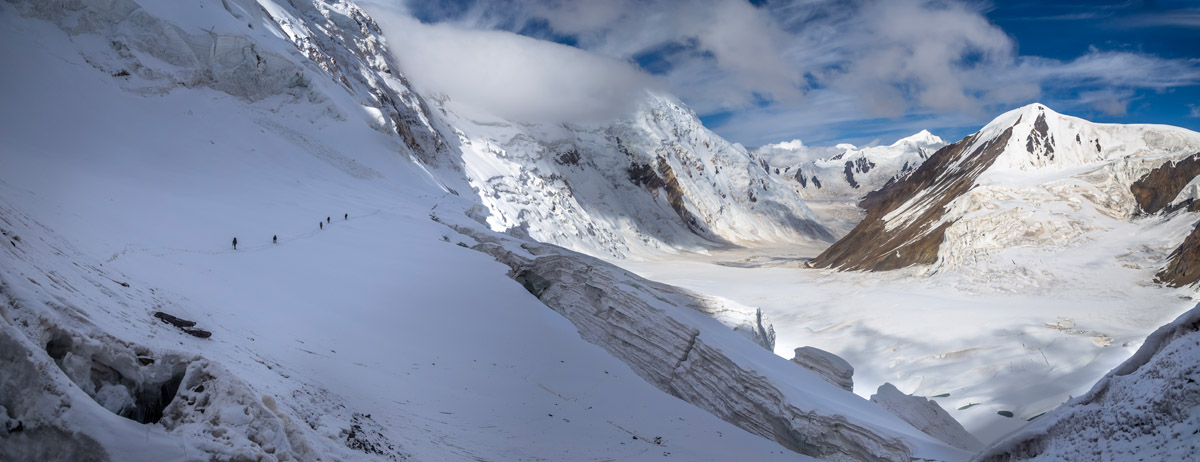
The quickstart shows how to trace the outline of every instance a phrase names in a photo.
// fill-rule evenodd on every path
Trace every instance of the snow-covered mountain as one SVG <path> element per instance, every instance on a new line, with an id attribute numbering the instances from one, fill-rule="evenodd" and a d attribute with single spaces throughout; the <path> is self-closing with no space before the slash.
<path id="1" fill-rule="evenodd" d="M 740 146 L 734 145 L 705 128 L 695 113 L 670 96 L 646 93 L 632 116 L 611 122 L 546 125 L 506 121 L 444 99 L 438 100 L 459 138 L 467 177 L 487 208 L 489 224 L 497 231 L 517 230 L 535 239 L 598 256 L 627 257 L 680 250 L 697 251 L 720 246 L 796 242 L 829 242 L 834 239 L 817 217 L 791 189 L 768 176 Z"/>
<path id="2" fill-rule="evenodd" d="M 755 459 L 959 460 L 968 455 L 773 353 L 770 323 L 760 310 L 646 281 L 602 261 L 490 229 L 516 226 L 552 242 L 553 202 L 520 204 L 520 195 L 560 200 L 580 229 L 561 234 L 560 242 L 601 254 L 626 247 L 589 246 L 588 225 L 615 240 L 640 235 L 661 248 L 822 237 L 821 229 L 792 192 L 776 185 L 746 154 L 703 129 L 690 111 L 666 97 L 652 96 L 634 119 L 554 130 L 511 123 L 494 139 L 450 110 L 443 116 L 409 88 L 372 21 L 350 2 L 242 0 L 177 2 L 120 0 L 112 2 L 11 2 L 0 4 L 0 58 L 8 64 L 0 93 L 0 263 L 0 458 L 18 460 L 293 460 L 662 459 L 710 460 Z M 480 159 L 519 159 L 493 184 L 523 189 L 498 195 Z M 552 179 L 554 168 L 589 194 L 563 194 L 537 185 Z M 565 140 L 580 150 L 544 151 L 538 146 Z M 506 145 L 485 157 L 477 148 Z"/>
<path id="3" fill-rule="evenodd" d="M 864 212 L 857 205 L 865 195 L 899 179 L 917 168 L 934 152 L 947 143 L 925 130 L 914 135 L 901 139 L 890 145 L 859 148 L 850 144 L 840 144 L 834 147 L 807 147 L 799 140 L 763 146 L 750 153 L 774 178 L 793 189 L 821 219 L 835 236 L 844 236 L 864 218 Z"/>
<path id="4" fill-rule="evenodd" d="M 1196 273 L 1197 134 L 1169 127 L 1096 125 L 1031 106 L 1002 116 L 973 137 L 928 155 L 941 141 L 926 132 L 884 148 L 842 148 L 841 157 L 773 170 L 789 153 L 751 154 L 706 130 L 692 111 L 670 96 L 648 93 L 634 113 L 604 123 L 538 124 L 504 120 L 439 95 L 426 99 L 409 85 L 374 20 L 345 0 L 57 1 L 0 2 L 0 140 L 0 460 L 664 460 L 965 460 L 979 444 L 974 437 L 955 420 L 983 408 L 1013 429 L 1097 374 L 1078 364 L 1110 359 L 1144 338 L 1151 314 L 1115 336 L 1050 322 L 977 348 L 958 344 L 951 331 L 965 318 L 947 315 L 928 325 L 877 328 L 871 322 L 903 324 L 896 306 L 932 300 L 939 286 L 912 287 L 812 270 L 813 285 L 797 285 L 797 268 L 772 268 L 760 292 L 740 260 L 720 267 L 741 275 L 722 284 L 756 293 L 745 303 L 653 282 L 599 258 L 652 256 L 741 245 L 824 245 L 837 230 L 804 202 L 863 198 L 869 221 L 851 237 L 882 228 L 851 262 L 905 255 L 937 236 L 934 271 L 1034 297 L 1085 277 L 1093 287 L 1109 279 L 1187 283 Z M 792 330 L 792 362 L 773 354 L 777 334 L 769 312 L 755 306 L 770 296 L 827 313 L 782 312 Z M 793 340 L 837 337 L 852 364 Z M 1168 368 L 1193 352 L 1181 347 L 1138 380 L 1191 369 Z M 1071 383 L 1043 392 L 999 393 L 996 385 L 1025 384 Z M 850 391 L 892 373 L 870 402 Z M 824 184 L 821 193 L 795 178 L 806 167 Z M 709 283 L 711 271 L 687 263 L 691 283 Z M 1123 403 L 1094 397 L 1082 405 L 1123 410 Z M 1122 266 L 1104 273 L 1059 270 L 1114 263 Z M 973 322 L 1011 322 L 1003 316 L 974 314 Z M 1036 353 L 1047 367 L 1014 366 Z M 1171 326 L 1191 340 L 1188 318 Z M 1153 286 L 1136 294 L 1176 297 Z M 1146 346 L 1167 352 L 1160 334 Z M 845 307 L 886 297 L 877 307 Z"/>
<path id="5" fill-rule="evenodd" d="M 863 308 L 855 316 L 827 315 L 825 322 L 800 324 L 809 329 L 870 318 L 859 342 L 887 333 L 877 346 L 883 355 L 874 368 L 903 390 L 935 397 L 950 391 L 947 410 L 985 442 L 1005 435 L 1081 392 L 1101 374 L 1126 357 L 1154 327 L 1173 317 L 1195 296 L 1195 288 L 1163 288 L 1156 280 L 1179 286 L 1196 276 L 1196 213 L 1189 210 L 1189 184 L 1196 176 L 1190 161 L 1200 149 L 1200 134 L 1169 126 L 1097 124 L 1055 113 L 1039 103 L 1004 113 L 979 132 L 938 151 L 908 176 L 863 198 L 867 217 L 842 239 L 809 262 L 815 267 L 869 272 L 845 272 L 829 278 L 857 284 L 878 284 L 883 295 L 871 297 L 872 288 L 855 292 L 862 304 L 891 303 L 896 294 L 925 294 L 883 309 Z M 871 355 L 848 354 L 843 332 L 834 331 L 812 345 L 843 355 L 858 369 L 870 374 Z M 776 324 L 780 346 L 791 347 L 803 331 L 794 325 Z M 887 312 L 934 312 L 906 329 Z M 943 325 L 947 339 L 929 343 L 930 325 L 939 325 L 942 317 L 959 321 Z M 763 305 L 778 320 L 788 316 Z"/>
<path id="6" fill-rule="evenodd" d="M 867 217 L 850 233 L 812 261 L 813 266 L 857 270 L 888 270 L 914 265 L 930 265 L 930 272 L 958 268 L 984 274 L 1015 274 L 1012 263 L 1027 270 L 1046 255 L 1057 255 L 1061 264 L 1070 265 L 1081 261 L 1067 257 L 1093 258 L 1100 254 L 1130 269 L 1163 266 L 1166 257 L 1192 228 L 1191 218 L 1177 213 L 1146 218 L 1131 187 L 1156 168 L 1182 160 L 1200 151 L 1200 133 L 1170 126 L 1097 124 L 1057 113 L 1038 103 L 1003 114 L 976 133 L 941 149 L 906 177 L 866 196 L 860 205 L 867 210 Z M 1186 187 L 1186 180 L 1163 193 L 1173 200 Z"/>
<path id="7" fill-rule="evenodd" d="M 901 139 L 890 145 L 859 148 L 850 144 L 839 144 L 832 148 L 816 148 L 805 146 L 799 140 L 762 146 L 751 153 L 774 175 L 792 180 L 797 191 L 803 199 L 834 200 L 856 200 L 917 168 L 931 155 L 947 143 L 925 129 L 916 134 Z M 822 158 L 808 159 L 814 153 L 825 154 Z"/>

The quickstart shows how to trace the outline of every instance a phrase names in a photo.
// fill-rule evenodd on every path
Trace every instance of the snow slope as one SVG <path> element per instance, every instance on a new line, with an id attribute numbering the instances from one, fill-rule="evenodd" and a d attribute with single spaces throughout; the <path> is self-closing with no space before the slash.
<path id="1" fill-rule="evenodd" d="M 673 98 L 650 94 L 634 116 L 606 123 L 549 126 L 498 120 L 440 97 L 433 106 L 409 89 L 373 22 L 349 2 L 203 1 L 190 3 L 113 1 L 0 3 L 0 60 L 9 64 L 0 85 L 0 371 L 0 458 L 95 460 L 433 460 L 511 459 L 858 460 L 962 460 L 967 455 L 770 351 L 812 345 L 840 355 L 856 368 L 855 390 L 864 396 L 886 380 L 900 392 L 929 396 L 983 440 L 992 441 L 1059 404 L 1129 355 L 1151 329 L 1181 310 L 1192 290 L 1166 290 L 1147 283 L 1192 226 L 1193 212 L 1133 217 L 1125 182 L 1194 148 L 1195 133 L 1159 127 L 1098 128 L 1033 107 L 997 120 L 1008 135 L 992 169 L 965 195 L 1016 188 L 1015 199 L 953 203 L 945 235 L 994 211 L 1014 211 L 972 234 L 935 266 L 870 275 L 795 268 L 810 255 L 729 250 L 731 243 L 807 252 L 829 237 L 816 215 L 741 149 L 713 135 Z M 1060 243 L 1051 231 L 1013 242 L 1005 233 L 1064 213 L 1092 240 Z M 598 255 L 636 257 L 622 264 L 696 292 L 665 286 L 554 244 Z M 182 329 L 160 320 L 159 312 L 197 323 Z M 1084 134 L 1111 148 L 1091 155 Z M 887 222 L 908 223 L 903 210 Z"/>
<path id="2" fill-rule="evenodd" d="M 995 440 L 1090 387 L 1094 380 L 1129 356 L 1147 334 L 1191 306 L 1195 288 L 1169 289 L 1155 283 L 1156 276 L 1195 226 L 1196 214 L 1185 209 L 1151 215 L 1141 212 L 1130 186 L 1155 168 L 1192 156 L 1200 146 L 1200 134 L 1173 127 L 1094 124 L 1033 105 L 1003 115 L 978 133 L 940 151 L 902 181 L 865 198 L 869 212 L 863 224 L 811 262 L 843 269 L 893 269 L 881 272 L 795 271 L 813 253 L 806 248 L 740 251 L 705 258 L 663 259 L 630 266 L 643 276 L 758 307 L 773 319 L 781 352 L 808 345 L 838 354 L 855 367 L 855 391 L 864 396 L 886 381 L 903 391 L 932 398 L 984 442 Z M 1186 195 L 1186 176 L 1179 184 Z"/>
<path id="3" fill-rule="evenodd" d="M 776 335 L 776 353 L 789 353 L 800 347 L 810 346 L 834 353 L 854 366 L 853 387 L 857 395 L 869 397 L 884 383 L 893 383 L 901 392 L 932 399 L 982 442 L 990 443 L 1087 390 L 1103 375 L 1130 356 L 1149 333 L 1194 305 L 1194 288 L 1170 289 L 1150 283 L 1156 270 L 1151 264 L 1138 269 L 1096 262 L 1097 256 L 1070 255 L 1058 260 L 1032 252 L 1016 259 L 1020 263 L 1038 262 L 1033 271 L 988 279 L 963 271 L 944 271 L 930 277 L 922 267 L 885 272 L 841 272 L 804 268 L 802 262 L 813 255 L 812 250 L 755 249 L 714 253 L 705 257 L 669 257 L 623 264 L 640 276 L 759 308 L 771 318 Z M 1165 257 L 1166 243 L 1157 258 Z"/>
<path id="4" fill-rule="evenodd" d="M 488 220 L 494 231 L 515 230 L 536 239 L 600 257 L 637 258 L 664 252 L 695 251 L 734 245 L 761 245 L 784 242 L 830 242 L 833 238 L 813 212 L 789 188 L 768 176 L 740 146 L 733 145 L 705 128 L 694 112 L 669 96 L 647 93 L 632 115 L 610 122 L 539 124 L 503 120 L 445 98 L 437 99 L 460 141 L 466 175 L 490 213 Z"/>
<path id="5" fill-rule="evenodd" d="M 868 216 L 849 235 L 813 260 L 817 267 L 884 270 L 919 264 L 931 265 L 930 271 L 969 266 L 979 272 L 981 261 L 992 261 L 983 268 L 1015 260 L 1000 254 L 1034 248 L 1047 253 L 1067 252 L 1081 247 L 1111 247 L 1123 244 L 1130 227 L 1146 230 L 1140 234 L 1152 236 L 1160 220 L 1137 220 L 1132 184 L 1155 167 L 1200 152 L 1200 133 L 1169 126 L 1097 124 L 1056 113 L 1037 103 L 1003 114 L 978 132 L 941 150 L 904 180 L 867 197 Z M 1123 252 L 1105 249 L 1102 253 L 1114 259 Z M 1012 273 L 1012 268 L 1001 268 L 996 273 Z"/>
<path id="6" fill-rule="evenodd" d="M 0 167 L 3 228 L 3 375 L 0 392 L 6 422 L 23 430 L 2 435 L 3 459 L 140 460 L 405 460 L 550 458 L 725 459 L 740 457 L 795 460 L 795 454 L 656 390 L 610 355 L 579 338 L 576 328 L 513 283 L 491 258 L 442 239 L 453 232 L 427 219 L 431 207 L 465 210 L 473 203 L 446 194 L 407 154 L 405 139 L 376 131 L 353 114 L 362 106 L 323 71 L 314 71 L 281 45 L 279 55 L 302 67 L 318 102 L 284 92 L 252 101 L 205 87 L 174 86 L 144 95 L 124 89 L 125 79 L 95 68 L 91 50 L 107 47 L 112 37 L 82 33 L 71 36 L 49 22 L 21 17 L 19 5 L 3 4 L 0 55 L 9 65 L 3 77 Z M 156 426 L 116 417 L 102 403 L 119 410 L 138 389 L 152 391 L 175 378 L 189 399 L 173 403 Z M 197 322 L 212 338 L 197 339 L 151 317 L 158 310 Z M 193 18 L 234 28 L 235 18 L 214 1 L 196 4 L 223 13 Z M 143 12 L 174 11 L 167 3 L 149 3 Z M 331 215 L 337 220 L 321 231 L 315 222 Z M 235 253 L 228 243 L 234 235 L 243 243 Z"/>
<path id="7" fill-rule="evenodd" d="M 1151 334 L 1133 356 L 1103 377 L 1090 391 L 1054 410 L 1034 424 L 984 450 L 975 460 L 983 461 L 1052 460 L 1190 460 L 1200 453 L 1200 307 L 1195 307 Z"/>
<path id="8" fill-rule="evenodd" d="M 512 268 L 510 275 L 544 303 L 576 324 L 582 337 L 602 347 L 631 366 L 641 376 L 664 391 L 700 407 L 750 432 L 768 437 L 796 452 L 828 460 L 903 460 L 916 459 L 954 460 L 964 453 L 926 435 L 874 405 L 852 395 L 809 370 L 752 346 L 704 314 L 711 311 L 712 300 L 643 279 L 601 261 L 542 244 L 524 243 L 496 236 L 485 236 L 460 223 L 455 229 L 481 241 L 475 248 L 485 251 Z"/>
<path id="9" fill-rule="evenodd" d="M 428 112 L 388 62 L 370 21 L 348 3 L 198 2 L 183 6 L 146 0 L 91 3 L 21 3 L 0 5 L 0 59 L 9 64 L 0 89 L 0 232 L 6 244 L 0 252 L 0 421 L 5 422 L 0 458 L 94 460 L 365 460 L 571 459 L 806 460 L 788 448 L 836 458 L 845 455 L 958 460 L 966 457 L 872 405 L 765 351 L 771 332 L 760 311 L 662 289 L 629 295 L 661 313 L 639 324 L 639 332 L 661 328 L 653 319 L 674 318 L 684 330 L 703 331 L 705 345 L 694 351 L 746 381 L 780 387 L 773 405 L 749 414 L 772 422 L 802 411 L 787 447 L 746 430 L 750 425 L 700 402 L 714 393 L 685 395 L 648 380 L 637 356 L 613 350 L 534 297 L 489 256 L 466 248 L 480 243 L 430 218 L 488 219 L 470 189 L 470 177 L 455 169 L 455 145 L 440 137 L 449 127 Z M 611 282 L 618 289 L 641 283 L 608 264 L 550 247 L 567 263 L 617 275 Z M 699 369 L 672 381 L 674 389 L 740 386 L 742 381 L 716 381 Z M 183 330 L 158 319 L 160 312 L 197 324 Z M 826 433 L 863 444 L 843 447 L 821 442 Z M 473 233 L 522 245 L 518 238 L 495 235 L 480 226 Z M 715 309 L 695 311 L 696 299 Z"/>

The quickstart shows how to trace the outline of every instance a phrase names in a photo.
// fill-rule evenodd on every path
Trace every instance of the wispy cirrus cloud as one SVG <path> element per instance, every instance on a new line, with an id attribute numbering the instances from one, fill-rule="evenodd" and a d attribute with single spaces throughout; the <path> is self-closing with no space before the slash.
<path id="1" fill-rule="evenodd" d="M 1190 10 L 1137 14 L 1120 20 L 1118 24 L 1129 27 L 1171 27 L 1200 28 L 1200 8 L 1190 9 Z"/>

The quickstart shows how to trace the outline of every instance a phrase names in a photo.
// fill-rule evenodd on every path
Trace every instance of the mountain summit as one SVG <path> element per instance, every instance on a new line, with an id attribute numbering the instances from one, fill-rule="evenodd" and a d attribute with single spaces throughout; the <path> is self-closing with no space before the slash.
<path id="1" fill-rule="evenodd" d="M 1084 242 L 1097 238 L 1107 220 L 1130 221 L 1138 210 L 1130 186 L 1152 168 L 1184 158 L 1200 150 L 1200 133 L 1170 126 L 1098 124 L 1054 112 L 1042 104 L 1033 104 L 1004 113 L 975 133 L 934 153 L 924 164 L 899 180 L 867 195 L 860 203 L 868 215 L 846 236 L 810 262 L 812 266 L 853 270 L 889 270 L 915 265 L 955 265 L 1015 246 L 1035 245 L 1066 249 L 1076 238 Z M 1032 211 L 1051 208 L 1064 210 L 1048 215 Z"/>

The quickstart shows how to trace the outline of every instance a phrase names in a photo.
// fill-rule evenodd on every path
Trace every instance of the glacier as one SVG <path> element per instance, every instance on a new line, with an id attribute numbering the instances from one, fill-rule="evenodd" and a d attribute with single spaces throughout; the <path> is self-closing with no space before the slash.
<path id="1" fill-rule="evenodd" d="M 814 148 L 795 142 L 748 150 L 707 130 L 693 111 L 672 95 L 647 91 L 627 115 L 611 120 L 555 123 L 508 120 L 443 94 L 421 94 L 396 63 L 391 44 L 367 11 L 347 0 L 309 1 L 13 0 L 0 4 L 0 59 L 9 64 L 0 85 L 0 371 L 0 458 L 7 460 L 663 460 L 988 460 L 1076 458 L 1107 454 L 1184 458 L 1193 400 L 1193 287 L 1184 282 L 1163 287 L 1162 275 L 1191 274 L 1195 173 L 1190 170 L 1200 135 L 1175 127 L 1095 124 L 1033 104 L 1002 115 L 969 138 L 949 145 L 926 130 L 887 146 Z M 909 229 L 923 242 L 922 258 L 866 272 L 811 268 L 843 236 L 887 243 L 886 233 Z M 914 249 L 908 238 L 866 260 Z M 1112 416 L 1142 419 L 1138 438 Z M 929 186 L 887 196 L 925 177 Z M 1134 404 L 1160 390 L 1152 409 Z M 1114 453 L 1098 444 L 1121 440 Z"/>

